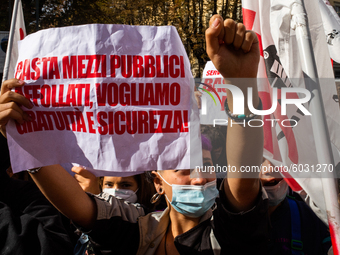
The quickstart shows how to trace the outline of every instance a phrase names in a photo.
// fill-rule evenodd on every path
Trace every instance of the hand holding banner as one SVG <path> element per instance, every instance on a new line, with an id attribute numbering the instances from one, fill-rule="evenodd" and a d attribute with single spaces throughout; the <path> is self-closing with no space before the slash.
<path id="1" fill-rule="evenodd" d="M 91 169 L 106 171 L 123 172 L 138 172 L 157 169 L 190 169 L 190 153 L 201 156 L 198 132 L 198 117 L 197 108 L 191 110 L 190 100 L 194 97 L 192 90 L 193 85 L 189 62 L 175 27 L 135 27 L 120 25 L 87 25 L 83 26 L 50 29 L 38 32 L 27 37 L 19 45 L 20 53 L 14 77 L 23 80 L 26 84 L 22 87 L 16 88 L 16 92 L 30 99 L 35 107 L 26 112 L 32 120 L 21 124 L 12 122 L 8 123 L 7 134 L 10 150 L 21 157 L 12 157 L 12 166 L 15 172 L 34 167 L 59 163 L 74 162 Z M 200 161 L 196 162 L 191 158 L 192 163 L 200 166 Z M 190 131 L 194 141 L 190 145 Z M 78 38 L 90 38 L 86 42 Z"/>

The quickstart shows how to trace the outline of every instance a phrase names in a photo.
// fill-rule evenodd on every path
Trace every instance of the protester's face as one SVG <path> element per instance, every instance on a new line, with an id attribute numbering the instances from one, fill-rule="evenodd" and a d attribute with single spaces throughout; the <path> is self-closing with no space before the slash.
<path id="1" fill-rule="evenodd" d="M 138 188 L 138 184 L 136 180 L 133 176 L 127 177 L 117 177 L 105 176 L 103 180 L 103 189 L 106 188 L 122 189 L 126 189 L 131 190 L 135 192 Z"/>
<path id="2" fill-rule="evenodd" d="M 161 172 L 162 176 L 170 185 L 174 184 L 181 185 L 204 185 L 209 182 L 214 181 L 216 177 L 215 173 L 209 173 L 211 174 L 206 173 L 198 172 L 194 170 L 166 170 Z M 157 179 L 155 183 L 156 189 L 158 192 L 161 187 L 165 193 L 170 202 L 172 199 L 172 187 L 167 184 L 163 181 L 162 181 L 160 177 L 156 177 Z M 206 166 L 212 166 L 212 161 L 210 151 L 202 150 L 203 160 L 203 164 Z M 156 175 L 157 176 L 158 172 Z"/>
<path id="3" fill-rule="evenodd" d="M 260 179 L 262 183 L 263 186 L 273 186 L 277 184 L 283 179 L 279 173 L 274 171 L 274 165 L 269 161 L 270 160 L 264 159 L 260 175 Z"/>

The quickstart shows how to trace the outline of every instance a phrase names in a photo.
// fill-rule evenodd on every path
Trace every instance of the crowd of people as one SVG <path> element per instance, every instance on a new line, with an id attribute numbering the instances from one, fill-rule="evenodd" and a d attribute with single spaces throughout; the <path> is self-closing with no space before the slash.
<path id="1" fill-rule="evenodd" d="M 291 192 L 285 180 L 271 172 L 253 173 L 229 172 L 225 178 L 216 180 L 215 172 L 206 176 L 189 169 L 152 170 L 139 175 L 127 177 L 104 176 L 99 178 L 83 167 L 72 167 L 73 177 L 60 165 L 43 166 L 38 169 L 29 170 L 29 176 L 34 182 L 17 180 L 9 177 L 6 171 L 8 162 L 4 162 L 1 170 L 0 215 L 0 254 L 209 254 L 327 254 L 331 248 L 330 235 L 328 228 L 298 195 Z M 220 16 L 214 15 L 206 32 L 206 50 L 218 71 L 225 78 L 256 78 L 260 54 L 258 38 L 254 32 L 246 30 L 244 25 L 229 19 L 223 21 Z M 201 132 L 203 164 L 210 166 L 217 165 L 230 165 L 235 167 L 270 164 L 263 156 L 263 129 L 239 125 L 229 126 L 227 131 L 224 127 L 201 126 Z M 19 105 L 31 108 L 30 100 L 10 90 L 16 87 L 24 86 L 24 82 L 16 79 L 12 79 L 2 83 L 0 99 L 0 127 L 3 134 L 8 120 L 13 119 L 19 122 L 30 121 Z M 254 105 L 261 105 L 257 90 L 255 79 L 253 83 L 236 84 L 246 96 L 248 87 L 252 87 Z M 229 111 L 232 112 L 232 94 L 227 92 Z M 246 107 L 244 118 L 259 118 L 250 115 L 250 111 Z"/>

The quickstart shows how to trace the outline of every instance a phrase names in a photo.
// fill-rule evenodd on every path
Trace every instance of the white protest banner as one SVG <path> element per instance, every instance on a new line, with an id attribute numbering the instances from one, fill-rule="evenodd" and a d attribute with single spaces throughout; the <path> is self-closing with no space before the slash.
<path id="1" fill-rule="evenodd" d="M 212 125 L 227 125 L 227 116 L 224 110 L 224 105 L 226 97 L 226 88 L 224 88 L 220 85 L 226 84 L 224 79 L 220 73 L 217 70 L 213 64 L 212 61 L 208 61 L 204 69 L 202 79 L 200 85 L 199 83 L 196 89 L 202 93 L 201 100 L 200 118 L 201 124 Z"/>
<path id="2" fill-rule="evenodd" d="M 175 27 L 158 27 L 93 24 L 89 25 L 49 29 L 27 36 L 19 45 L 19 57 L 16 69 L 15 77 L 24 80 L 26 84 L 16 91 L 31 99 L 34 105 L 32 110 L 25 109 L 33 120 L 22 125 L 12 122 L 8 124 L 7 135 L 14 172 L 40 166 L 71 162 L 79 164 L 89 169 L 96 169 L 98 175 L 107 175 L 107 171 L 112 171 L 118 174 L 124 172 L 136 173 L 148 170 L 189 169 L 201 164 L 201 146 L 200 142 L 198 112 L 196 104 L 191 109 L 191 102 L 194 98 L 193 90 L 194 86 L 188 58 Z"/>

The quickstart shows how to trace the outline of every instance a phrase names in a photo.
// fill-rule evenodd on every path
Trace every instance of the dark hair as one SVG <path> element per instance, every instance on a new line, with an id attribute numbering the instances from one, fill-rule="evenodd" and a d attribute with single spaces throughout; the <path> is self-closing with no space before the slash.
<path id="1" fill-rule="evenodd" d="M 218 126 L 218 125 L 214 127 L 211 125 L 201 125 L 201 133 L 204 135 L 211 141 L 212 149 L 211 153 L 212 159 L 214 165 L 218 164 L 219 165 L 227 165 L 226 150 L 226 137 L 227 127 L 225 126 Z M 219 148 L 223 148 L 219 156 L 217 156 L 214 152 L 214 150 Z"/>
<path id="2" fill-rule="evenodd" d="M 201 125 L 201 133 L 205 135 L 211 142 L 212 147 L 214 148 L 225 147 L 226 141 L 226 127 L 222 126 L 218 126 L 214 127 L 211 125 Z"/>
<path id="3" fill-rule="evenodd" d="M 137 202 L 145 206 L 150 211 L 154 211 L 156 204 L 151 204 L 150 200 L 152 196 L 156 193 L 156 190 L 153 183 L 151 183 L 147 180 L 146 173 L 141 173 L 143 174 L 134 175 L 135 180 L 137 181 L 138 187 L 139 187 L 137 192 L 136 193 L 138 200 L 137 198 Z"/>
<path id="4" fill-rule="evenodd" d="M 167 207 L 167 203 L 164 197 L 165 196 L 161 196 L 161 197 L 156 203 L 152 204 L 152 207 L 149 207 L 153 210 L 163 210 Z M 156 177 L 156 175 L 151 171 L 147 171 L 143 174 L 145 175 L 145 180 L 149 183 L 154 187 L 154 180 Z M 155 188 L 155 193 L 157 192 Z M 155 171 L 157 171 L 156 169 Z"/>
<path id="5" fill-rule="evenodd" d="M 153 184 L 153 182 L 156 176 L 154 176 L 156 175 L 151 172 L 153 171 L 146 171 L 145 173 L 145 177 L 148 182 L 152 184 Z"/>

